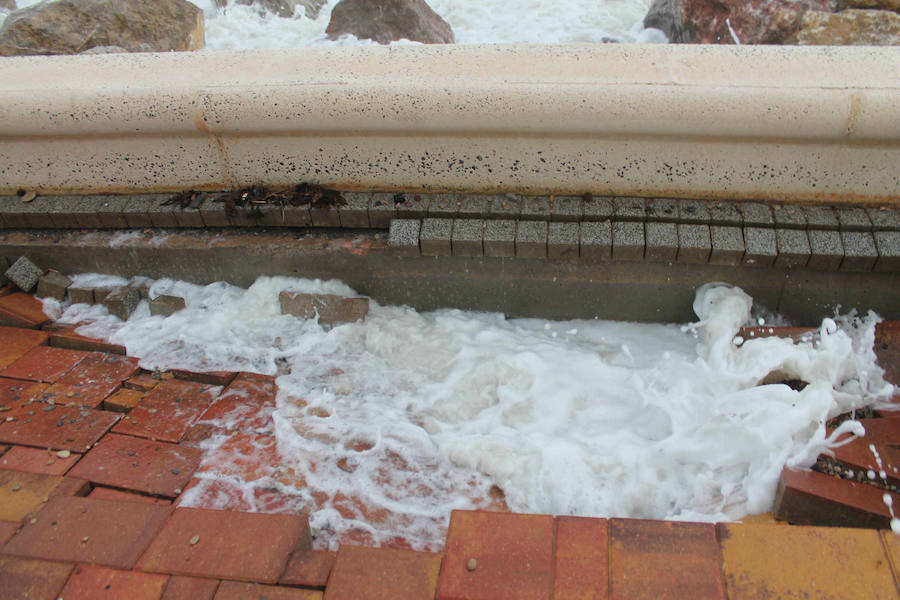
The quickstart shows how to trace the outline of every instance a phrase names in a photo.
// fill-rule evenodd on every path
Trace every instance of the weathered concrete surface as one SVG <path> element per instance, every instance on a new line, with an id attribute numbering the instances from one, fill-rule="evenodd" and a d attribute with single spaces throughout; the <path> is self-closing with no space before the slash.
<path id="1" fill-rule="evenodd" d="M 150 54 L 17 58 L 0 62 L 0 194 L 23 188 L 46 192 L 134 192 L 221 189 L 253 185 L 288 186 L 304 181 L 345 189 L 506 192 L 849 202 L 894 202 L 900 185 L 900 54 L 889 48 L 835 48 L 615 45 L 554 46 L 456 46 L 323 48 L 233 53 Z"/>
<path id="2" fill-rule="evenodd" d="M 900 276 L 896 273 L 855 273 L 670 263 L 601 261 L 594 263 L 483 257 L 469 258 L 447 256 L 406 258 L 394 256 L 383 234 L 331 234 L 298 238 L 292 233 L 235 233 L 221 231 L 216 233 L 168 232 L 125 241 L 117 248 L 108 247 L 114 232 L 90 234 L 40 232 L 36 235 L 20 232 L 0 234 L 0 257 L 25 255 L 65 272 L 99 271 L 128 276 L 172 277 L 204 284 L 222 280 L 246 287 L 262 274 L 343 280 L 357 291 L 382 303 L 410 305 L 423 311 L 445 307 L 502 312 L 512 316 L 537 316 L 551 318 L 593 317 L 647 321 L 684 322 L 696 319 L 691 308 L 696 288 L 709 281 L 725 281 L 742 287 L 759 303 L 799 323 L 815 323 L 841 305 L 841 311 L 874 309 L 886 318 L 900 319 L 900 304 L 896 300 Z M 595 241 L 608 245 L 608 232 Z"/>

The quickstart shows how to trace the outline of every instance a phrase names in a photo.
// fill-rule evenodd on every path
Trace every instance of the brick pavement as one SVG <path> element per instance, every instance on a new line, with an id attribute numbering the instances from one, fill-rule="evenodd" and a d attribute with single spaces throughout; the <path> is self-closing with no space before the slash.
<path id="1" fill-rule="evenodd" d="M 510 514 L 499 500 L 490 511 L 454 511 L 442 552 L 420 552 L 397 547 L 368 548 L 344 542 L 336 553 L 313 549 L 306 512 L 273 497 L 260 513 L 181 507 L 180 501 L 209 466 L 203 439 L 223 435 L 247 460 L 230 468 L 288 478 L 292 473 L 274 471 L 280 456 L 272 442 L 275 378 L 245 373 L 198 374 L 180 370 L 175 377 L 141 371 L 115 347 L 66 331 L 64 345 L 54 343 L 61 331 L 31 312 L 8 317 L 33 329 L 0 328 L 0 597 L 38 599 L 111 597 L 147 600 L 266 598 L 292 600 L 392 599 L 482 600 L 664 598 L 899 598 L 900 539 L 887 529 L 891 515 L 882 498 L 900 479 L 894 465 L 900 446 L 900 412 L 878 411 L 863 420 L 870 437 L 839 449 L 832 460 L 810 471 L 785 471 L 775 516 L 801 523 L 852 525 L 856 528 L 774 524 L 771 517 L 747 519 L 747 523 L 714 524 Z M 898 374 L 897 322 L 880 325 L 875 346 L 890 378 Z M 774 334 L 803 339 L 808 329 L 741 331 L 745 339 Z M 881 466 L 867 448 L 870 443 L 880 451 Z M 25 312 L 34 308 L 19 298 Z"/>

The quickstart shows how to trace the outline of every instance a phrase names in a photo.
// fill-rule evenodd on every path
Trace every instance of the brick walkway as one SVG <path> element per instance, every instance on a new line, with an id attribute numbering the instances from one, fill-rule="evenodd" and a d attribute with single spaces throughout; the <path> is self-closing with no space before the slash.
<path id="1" fill-rule="evenodd" d="M 791 526 L 760 516 L 732 525 L 512 514 L 503 510 L 502 498 L 491 505 L 492 511 L 454 511 L 442 553 L 418 552 L 396 547 L 367 548 L 343 543 L 337 552 L 314 550 L 306 516 L 278 511 L 257 513 L 179 507 L 208 458 L 199 445 L 223 415 L 240 425 L 234 444 L 270 439 L 275 378 L 246 373 L 147 373 L 122 348 L 49 324 L 38 302 L 26 294 L 0 290 L 0 598 L 56 599 L 378 599 L 899 598 L 900 538 L 885 529 Z M 887 466 L 882 486 L 898 484 L 900 420 L 887 411 L 872 415 L 866 422 L 870 437 L 841 448 L 832 462 L 817 471 L 785 472 L 777 510 L 792 521 L 888 527 L 890 516 L 879 485 L 880 476 L 860 480 L 859 473 L 880 468 L 866 451 L 871 442 Z M 900 322 L 881 325 L 875 345 L 890 377 L 897 378 Z M 248 468 L 265 468 L 256 455 Z M 803 336 L 803 329 L 773 333 Z"/>

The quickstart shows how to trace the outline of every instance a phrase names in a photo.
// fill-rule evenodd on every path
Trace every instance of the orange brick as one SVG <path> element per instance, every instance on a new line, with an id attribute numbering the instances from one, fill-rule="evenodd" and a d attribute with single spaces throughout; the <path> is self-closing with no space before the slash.
<path id="1" fill-rule="evenodd" d="M 219 585 L 219 580 L 179 576 L 171 576 L 164 592 L 161 600 L 211 600 Z"/>
<path id="2" fill-rule="evenodd" d="M 75 569 L 59 596 L 67 600 L 96 600 L 100 598 L 116 598 L 132 600 L 159 600 L 168 579 L 167 576 L 114 569 L 90 565 L 79 565 Z"/>
<path id="3" fill-rule="evenodd" d="M 218 386 L 227 386 L 235 377 L 237 372 L 225 371 L 196 372 L 184 370 L 173 369 L 171 372 L 174 377 L 181 380 L 189 381 Z"/>
<path id="4" fill-rule="evenodd" d="M 717 526 L 721 545 L 729 600 L 765 598 L 793 599 L 830 598 L 877 600 L 898 597 L 890 567 L 877 531 L 823 527 L 786 527 L 771 525 L 749 525 L 728 523 Z"/>
<path id="5" fill-rule="evenodd" d="M 103 409 L 115 412 L 128 412 L 138 404 L 143 399 L 145 392 L 122 388 L 108 397 L 103 402 Z"/>
<path id="6" fill-rule="evenodd" d="M 46 561 L 17 558 L 10 556 L 0 556 L 0 592 L 3 598 L 11 600 L 54 600 L 60 597 L 60 593 L 73 569 L 73 565 L 56 563 Z"/>
<path id="7" fill-rule="evenodd" d="M 310 587 L 324 588 L 327 582 L 335 560 L 337 553 L 333 552 L 306 550 L 297 550 L 291 555 L 284 573 L 281 578 L 279 583 L 290 585 L 299 585 Z"/>
<path id="8" fill-rule="evenodd" d="M 170 505 L 171 501 L 164 499 L 132 492 L 103 487 L 96 487 L 86 496 L 93 499 L 110 500 L 124 502 L 134 502 L 161 505 Z"/>
<path id="9" fill-rule="evenodd" d="M 77 365 L 43 393 L 42 400 L 63 404 L 74 403 L 80 406 L 99 407 L 105 398 L 117 390 L 123 381 L 136 373 L 139 369 L 137 359 L 111 354 L 93 352 L 86 355 Z"/>
<path id="10" fill-rule="evenodd" d="M 42 449 L 20 446 L 14 446 L 0 458 L 0 468 L 4 469 L 51 475 L 63 475 L 76 463 L 80 456 L 74 452 L 65 457 L 65 452 L 49 451 Z"/>
<path id="11" fill-rule="evenodd" d="M 8 415 L 2 414 L 12 409 L 26 404 L 36 399 L 48 386 L 47 384 L 13 379 L 0 378 L 0 422 Z"/>
<path id="12" fill-rule="evenodd" d="M 34 347 L 46 344 L 50 335 L 42 331 L 5 327 L 0 327 L 0 369 L 5 369 Z"/>
<path id="13" fill-rule="evenodd" d="M 95 443 L 120 418 L 119 414 L 83 408 L 35 403 L 4 413 L 14 421 L 0 422 L 0 442 L 79 452 L 83 452 Z"/>
<path id="14" fill-rule="evenodd" d="M 44 313 L 42 303 L 31 295 L 20 292 L 17 292 L 0 297 L 0 326 L 6 326 L 33 329 L 39 328 L 50 321 Z"/>
<path id="15" fill-rule="evenodd" d="M 441 561 L 441 554 L 397 549 L 342 546 L 339 551 L 327 587 L 327 600 L 354 600 L 360 596 L 360 590 L 365 590 L 365 597 L 369 600 L 415 600 L 434 597 Z"/>
<path id="16" fill-rule="evenodd" d="M 20 526 L 19 522 L 0 520 L 0 548 L 14 535 Z"/>
<path id="17" fill-rule="evenodd" d="M 214 401 L 222 388 L 197 383 L 173 380 L 167 380 L 160 384 L 151 392 L 114 428 L 114 432 L 170 442 L 178 442 L 203 413 Z"/>
<path id="18" fill-rule="evenodd" d="M 154 389 L 159 384 L 161 380 L 150 373 L 142 372 L 132 377 L 123 383 L 123 388 L 144 392 L 148 392 Z"/>
<path id="19" fill-rule="evenodd" d="M 687 598 L 694 600 L 725 600 L 725 589 L 721 569 L 721 557 L 714 526 L 710 524 L 628 519 L 612 519 L 610 523 L 610 597 L 614 600 L 666 599 L 681 600 Z"/>
<path id="20" fill-rule="evenodd" d="M 739 329 L 737 335 L 741 337 L 746 341 L 759 338 L 774 337 L 789 338 L 796 342 L 803 340 L 812 339 L 817 330 L 809 327 L 777 327 L 755 326 L 753 327 L 743 327 Z"/>
<path id="21" fill-rule="evenodd" d="M 223 428 L 274 434 L 274 425 L 271 417 L 276 407 L 276 398 L 277 388 L 273 378 L 242 373 L 238 375 L 223 393 L 205 412 L 200 419 L 201 423 Z"/>
<path id="22" fill-rule="evenodd" d="M 222 581 L 213 600 L 322 600 L 322 593 L 318 591 L 249 583 L 242 583 L 230 581 Z M 358 593 L 357 598 L 363 597 L 370 598 L 365 592 L 361 597 Z"/>
<path id="23" fill-rule="evenodd" d="M 608 520 L 574 517 L 556 517 L 556 524 L 553 593 L 553 600 L 605 600 L 608 596 Z"/>
<path id="24" fill-rule="evenodd" d="M 62 477 L 6 470 L 0 470 L 0 520 L 9 521 L 19 521 L 42 506 L 43 501 L 48 498 L 53 490 L 63 482 Z"/>
<path id="25" fill-rule="evenodd" d="M 554 523 L 552 516 L 483 512 L 453 511 L 445 549 L 445 555 L 440 574 L 436 599 L 443 600 L 546 600 L 551 592 L 551 582 Z M 467 567 L 473 558 L 477 567 L 471 571 Z"/>
<path id="26" fill-rule="evenodd" d="M 900 582 L 900 535 L 896 534 L 891 530 L 883 530 L 880 533 L 887 556 L 890 562 L 891 568 L 895 581 Z"/>
<path id="27" fill-rule="evenodd" d="M 19 379 L 48 383 L 54 383 L 87 356 L 88 353 L 46 346 L 37 346 L 29 351 L 10 366 L 0 373 L 0 377 Z"/>

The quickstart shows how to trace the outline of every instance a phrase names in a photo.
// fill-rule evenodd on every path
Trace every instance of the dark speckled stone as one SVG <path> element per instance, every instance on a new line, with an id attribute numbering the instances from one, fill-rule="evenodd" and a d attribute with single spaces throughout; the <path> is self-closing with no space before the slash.
<path id="1" fill-rule="evenodd" d="M 485 222 L 483 242 L 484 255 L 488 257 L 515 257 L 516 221 L 512 220 L 491 219 Z"/>
<path id="2" fill-rule="evenodd" d="M 614 260 L 641 261 L 644 257 L 645 238 L 644 233 L 644 224 L 640 222 L 622 221 L 612 223 L 612 256 Z"/>
<path id="3" fill-rule="evenodd" d="M 547 233 L 548 223 L 544 221 L 519 221 L 516 236 L 516 256 L 519 258 L 547 258 Z"/>
<path id="4" fill-rule="evenodd" d="M 612 236 L 611 221 L 585 221 L 580 224 L 581 234 L 581 242 L 580 255 L 583 260 L 594 262 L 611 260 L 612 254 Z"/>

